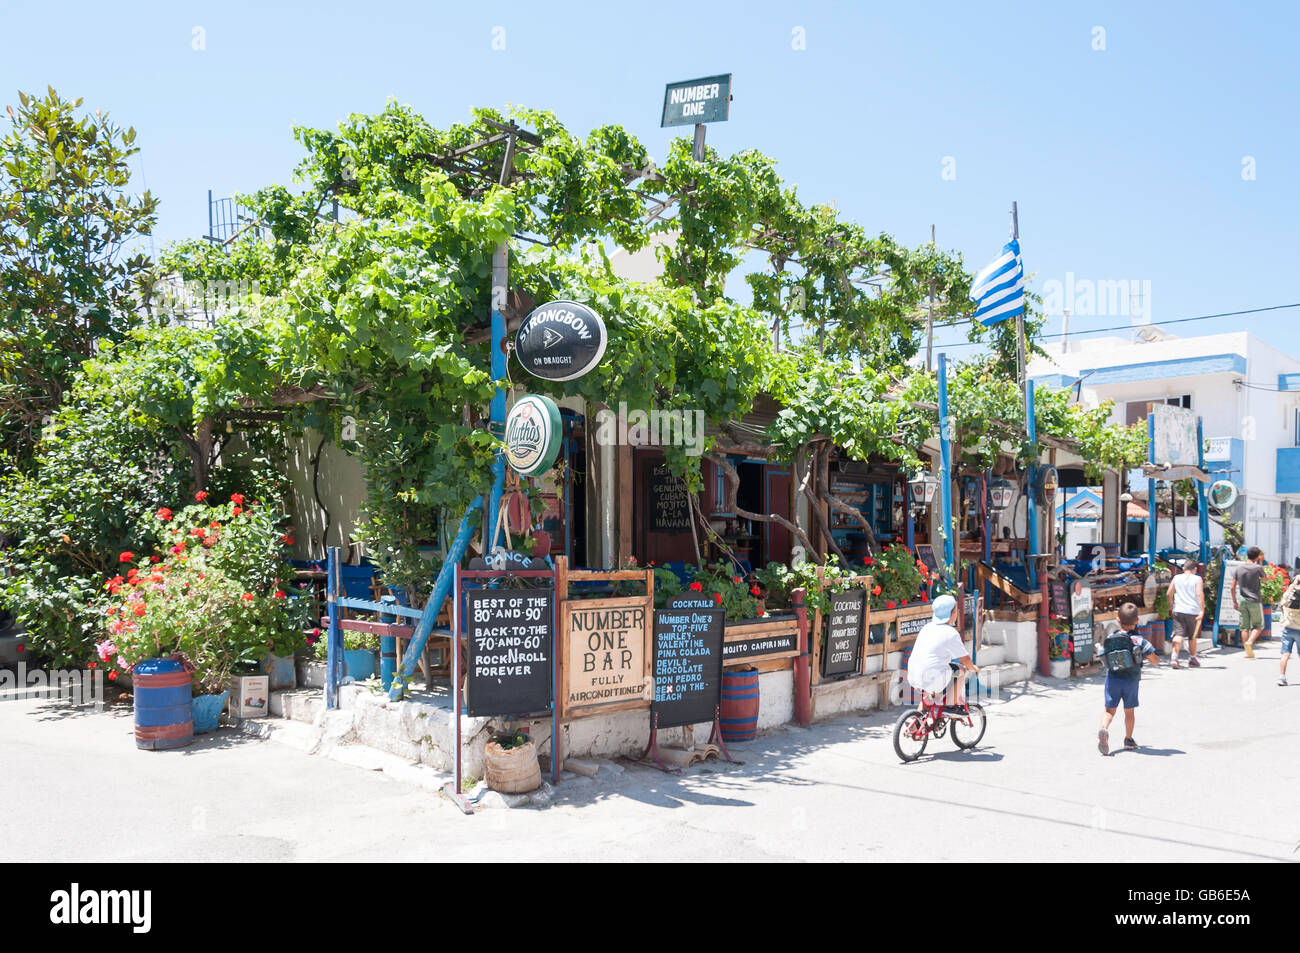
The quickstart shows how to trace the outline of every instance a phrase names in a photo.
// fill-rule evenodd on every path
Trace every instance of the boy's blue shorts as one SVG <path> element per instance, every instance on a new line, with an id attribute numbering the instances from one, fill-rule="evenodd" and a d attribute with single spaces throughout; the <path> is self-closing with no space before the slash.
<path id="1" fill-rule="evenodd" d="M 1122 706 L 1127 709 L 1136 709 L 1138 705 L 1140 678 L 1115 677 L 1109 674 L 1105 681 L 1104 689 L 1105 699 L 1104 708 L 1109 709 L 1116 709 Z"/>

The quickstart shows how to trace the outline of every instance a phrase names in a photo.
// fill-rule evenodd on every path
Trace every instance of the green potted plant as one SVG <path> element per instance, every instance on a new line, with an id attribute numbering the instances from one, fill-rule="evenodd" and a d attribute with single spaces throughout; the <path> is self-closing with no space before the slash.
<path id="1" fill-rule="evenodd" d="M 1068 619 L 1052 618 L 1048 626 L 1048 646 L 1051 678 L 1067 679 L 1071 673 L 1073 650 L 1071 639 L 1072 628 Z"/>

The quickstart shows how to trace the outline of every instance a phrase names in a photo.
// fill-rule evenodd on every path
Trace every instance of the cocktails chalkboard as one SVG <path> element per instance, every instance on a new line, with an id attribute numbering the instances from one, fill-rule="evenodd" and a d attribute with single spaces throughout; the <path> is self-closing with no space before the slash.
<path id="1" fill-rule="evenodd" d="M 932 544 L 918 543 L 915 547 L 917 558 L 929 569 L 931 573 L 938 573 L 940 568 Z"/>
<path id="2" fill-rule="evenodd" d="M 864 626 L 866 590 L 859 588 L 831 594 L 826 649 L 823 658 L 823 674 L 828 676 L 855 672 L 859 668 Z"/>
<path id="3" fill-rule="evenodd" d="M 472 589 L 465 592 L 468 636 L 467 711 L 470 716 L 516 715 L 543 711 L 550 708 L 553 700 L 553 589 L 507 590 Z"/>
<path id="4" fill-rule="evenodd" d="M 650 468 L 649 493 L 650 531 L 675 534 L 690 531 L 690 516 L 689 501 L 685 483 L 664 465 L 657 465 Z"/>
<path id="5" fill-rule="evenodd" d="M 724 612 L 708 597 L 683 595 L 672 598 L 666 607 L 655 610 L 653 625 L 653 653 L 654 699 L 651 706 L 657 717 L 657 727 L 664 728 L 713 722 L 720 699 L 722 671 L 722 644 L 724 629 Z"/>
<path id="6" fill-rule="evenodd" d="M 1063 619 L 1070 619 L 1072 615 L 1070 604 L 1070 582 L 1069 577 L 1063 578 L 1052 578 L 1049 582 L 1049 612 L 1052 617 Z"/>

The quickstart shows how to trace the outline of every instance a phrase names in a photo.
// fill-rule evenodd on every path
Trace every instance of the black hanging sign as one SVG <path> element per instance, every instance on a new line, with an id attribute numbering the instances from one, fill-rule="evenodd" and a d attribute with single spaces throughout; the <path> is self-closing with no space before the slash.
<path id="1" fill-rule="evenodd" d="M 651 706 L 659 729 L 710 722 L 714 720 L 720 700 L 722 673 L 722 645 L 724 630 L 724 611 L 716 606 L 712 597 L 685 594 L 672 598 L 666 607 L 655 610 L 653 626 L 653 657 L 654 698 Z"/>
<path id="2" fill-rule="evenodd" d="M 690 528 L 690 512 L 688 492 L 684 481 L 672 473 L 666 465 L 656 465 L 650 468 L 649 493 L 650 532 L 677 534 L 688 532 Z"/>
<path id="3" fill-rule="evenodd" d="M 866 589 L 857 588 L 831 594 L 826 648 L 823 658 L 823 674 L 828 676 L 856 672 L 859 668 L 863 638 L 866 601 Z"/>
<path id="4" fill-rule="evenodd" d="M 568 381 L 583 376 L 600 363 L 607 345 L 607 330 L 601 317 L 585 305 L 566 300 L 557 300 L 536 307 L 522 323 L 515 336 L 515 352 L 523 368 L 534 376 L 553 381 Z"/>
<path id="5" fill-rule="evenodd" d="M 521 715 L 549 710 L 553 701 L 553 589 L 470 589 L 465 592 L 468 637 L 467 712 L 472 716 Z"/>

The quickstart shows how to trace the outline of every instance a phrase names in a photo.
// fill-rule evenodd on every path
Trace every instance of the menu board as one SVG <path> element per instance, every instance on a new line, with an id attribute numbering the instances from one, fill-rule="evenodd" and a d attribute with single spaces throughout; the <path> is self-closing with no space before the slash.
<path id="1" fill-rule="evenodd" d="M 1085 664 L 1091 661 L 1094 653 L 1094 629 L 1093 602 L 1091 586 L 1086 580 L 1075 580 L 1071 587 L 1070 599 L 1072 607 L 1071 622 L 1071 630 L 1074 649 L 1074 659 L 1077 663 Z"/>
<path id="2" fill-rule="evenodd" d="M 1052 617 L 1062 619 L 1070 619 L 1072 615 L 1070 604 L 1070 593 L 1071 583 L 1068 577 L 1054 577 L 1049 580 L 1049 612 Z"/>
<path id="3" fill-rule="evenodd" d="M 666 607 L 655 610 L 653 626 L 653 661 L 654 695 L 652 709 L 657 715 L 657 727 L 667 728 L 713 721 L 720 701 L 722 673 L 722 643 L 724 631 L 724 611 L 716 606 L 711 598 L 688 595 L 673 597 Z"/>
<path id="4" fill-rule="evenodd" d="M 915 549 L 917 558 L 933 573 L 939 572 L 940 567 L 932 544 L 924 543 L 917 543 Z"/>
<path id="5" fill-rule="evenodd" d="M 650 468 L 649 481 L 649 531 L 675 534 L 690 531 L 690 510 L 688 493 L 684 481 L 672 473 L 666 465 L 657 465 Z"/>
<path id="6" fill-rule="evenodd" d="M 466 707 L 470 716 L 517 715 L 543 711 L 551 707 L 553 700 L 553 589 L 515 590 L 471 589 L 466 592 L 468 652 Z"/>
<path id="7" fill-rule="evenodd" d="M 866 600 L 866 589 L 857 588 L 831 594 L 831 605 L 829 614 L 826 646 L 823 656 L 823 674 L 829 676 L 856 672 L 860 666 L 864 627 Z"/>
<path id="8" fill-rule="evenodd" d="M 764 631 L 750 636 L 737 638 L 727 637 L 722 646 L 723 659 L 726 665 L 749 659 L 776 659 L 788 657 L 798 654 L 799 635 L 797 625 L 763 626 Z"/>
<path id="9" fill-rule="evenodd" d="M 647 702 L 646 686 L 650 604 L 649 596 L 589 600 L 573 599 L 562 602 L 563 659 L 562 712 L 565 716 L 595 714 L 615 706 L 620 708 L 641 707 Z"/>
<path id="10" fill-rule="evenodd" d="M 1231 590 L 1232 583 L 1238 570 L 1249 563 L 1243 560 L 1227 560 L 1223 565 L 1221 581 L 1221 595 L 1216 602 L 1217 622 L 1220 628 L 1241 629 L 1241 618 L 1238 604 L 1234 605 Z M 1240 599 L 1240 590 L 1237 597 Z"/>

